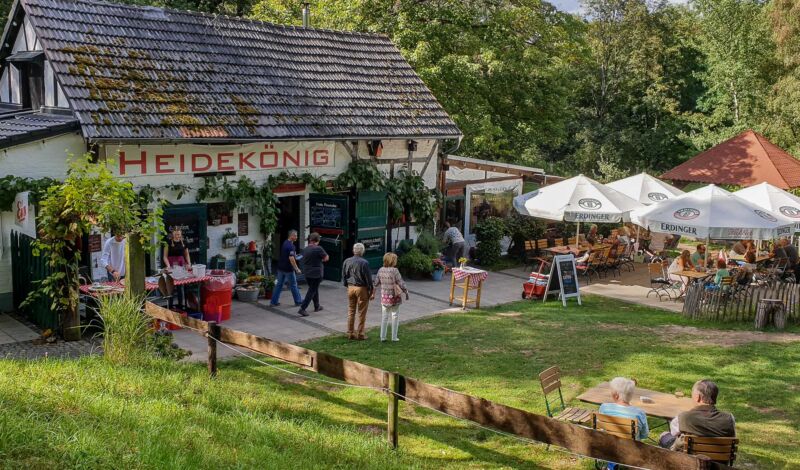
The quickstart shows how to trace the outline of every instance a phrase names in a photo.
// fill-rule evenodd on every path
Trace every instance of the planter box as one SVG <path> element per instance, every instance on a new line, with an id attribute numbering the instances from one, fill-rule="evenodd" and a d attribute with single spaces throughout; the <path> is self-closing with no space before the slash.
<path id="1" fill-rule="evenodd" d="M 258 300 L 259 290 L 258 288 L 249 289 L 245 288 L 237 288 L 236 293 L 238 300 L 245 302 L 254 302 Z"/>

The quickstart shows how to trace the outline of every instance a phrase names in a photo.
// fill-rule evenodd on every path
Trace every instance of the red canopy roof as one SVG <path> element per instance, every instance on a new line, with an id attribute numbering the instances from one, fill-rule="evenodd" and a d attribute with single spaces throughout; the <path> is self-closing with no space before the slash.
<path id="1" fill-rule="evenodd" d="M 782 149 L 768 141 L 765 137 L 751 130 L 749 130 L 701 153 L 684 163 L 663 174 L 660 178 L 676 181 L 735 185 L 746 187 L 763 182 L 767 182 L 782 189 L 800 188 L 800 161 Z"/>

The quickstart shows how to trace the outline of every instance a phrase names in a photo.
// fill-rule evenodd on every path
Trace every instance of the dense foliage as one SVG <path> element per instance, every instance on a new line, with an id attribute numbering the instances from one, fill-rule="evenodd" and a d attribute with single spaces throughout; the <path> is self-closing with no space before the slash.
<path id="1" fill-rule="evenodd" d="M 791 152 L 800 152 L 800 38 L 800 4 L 794 0 L 692 0 L 686 3 L 663 0 L 581 0 L 582 15 L 560 11 L 544 0 L 311 0 L 312 27 L 385 33 L 398 47 L 465 134 L 457 153 L 467 156 L 539 166 L 554 174 L 571 175 L 581 172 L 606 181 L 644 170 L 659 174 L 714 144 L 751 127 Z M 131 3 L 174 7 L 217 14 L 237 14 L 282 24 L 301 24 L 302 3 L 294 0 L 122 0 Z"/>
<path id="2" fill-rule="evenodd" d="M 52 300 L 51 309 L 58 312 L 64 317 L 74 316 L 78 306 L 78 269 L 81 253 L 78 244 L 82 237 L 89 234 L 95 227 L 104 232 L 124 233 L 130 241 L 135 236 L 146 249 L 155 249 L 150 241 L 163 233 L 162 211 L 160 202 L 150 203 L 149 207 L 144 205 L 131 183 L 118 179 L 107 165 L 93 164 L 91 155 L 87 154 L 70 162 L 67 176 L 64 182 L 50 187 L 40 203 L 37 218 L 38 237 L 34 244 L 34 253 L 45 255 L 52 274 L 41 282 L 41 288 L 31 292 L 28 302 L 39 295 L 45 295 Z"/>
<path id="3" fill-rule="evenodd" d="M 414 247 L 399 257 L 397 267 L 402 274 L 414 278 L 429 275 L 433 270 L 433 261 L 430 255 L 423 253 L 418 247 Z"/>
<path id="4" fill-rule="evenodd" d="M 476 255 L 481 265 L 487 266 L 491 266 L 497 263 L 500 258 L 502 249 L 500 243 L 502 239 L 507 233 L 507 228 L 503 219 L 496 217 L 489 217 L 477 223 L 475 230 L 477 241 L 477 248 Z"/>
<path id="5" fill-rule="evenodd" d="M 659 174 L 708 147 L 751 127 L 792 151 L 800 151 L 796 136 L 800 128 L 800 80 L 797 30 L 800 26 L 800 8 L 794 0 L 694 0 L 684 5 L 662 0 L 582 0 L 584 17 L 556 10 L 551 4 L 540 0 L 440 0 L 421 2 L 414 0 L 320 0 L 311 4 L 313 26 L 386 33 L 403 53 L 466 135 L 458 152 L 468 156 L 541 166 L 554 173 L 570 175 L 582 172 L 606 181 L 646 169 Z M 302 2 L 287 0 L 257 0 L 248 14 L 254 18 L 281 23 L 300 24 Z"/>

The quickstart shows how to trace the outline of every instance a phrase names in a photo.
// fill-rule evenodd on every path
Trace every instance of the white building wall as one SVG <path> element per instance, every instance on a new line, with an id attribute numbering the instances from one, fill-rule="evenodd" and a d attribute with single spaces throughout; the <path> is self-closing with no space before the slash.
<path id="1" fill-rule="evenodd" d="M 0 177 L 11 174 L 33 178 L 49 177 L 62 179 L 66 174 L 68 154 L 79 156 L 86 152 L 86 145 L 80 133 L 69 134 L 6 149 L 0 152 Z M 162 188 L 172 184 L 184 184 L 199 188 L 203 181 L 190 175 L 160 175 L 128 178 L 137 188 L 148 185 L 161 189 L 162 197 L 174 204 L 196 204 L 196 191 L 190 191 L 178 199 L 176 193 Z M 0 257 L 0 311 L 9 307 L 11 287 L 10 233 L 14 229 L 13 213 L 0 210 L 0 241 L 5 249 Z M 207 227 L 208 257 L 220 253 L 231 259 L 235 258 L 235 249 L 222 249 L 221 238 L 228 227 L 236 231 L 238 224 L 238 214 L 234 213 L 233 224 Z M 349 150 L 341 143 L 335 143 L 334 166 L 324 168 L 310 169 L 309 172 L 325 179 L 332 179 L 346 170 L 351 160 Z M 406 140 L 384 141 L 382 156 L 378 160 L 379 166 L 388 176 L 391 166 L 385 162 L 389 159 L 406 159 L 408 155 Z M 241 241 L 248 242 L 252 240 L 263 243 L 264 239 L 258 228 L 259 218 L 250 213 L 248 236 L 239 237 Z M 304 202 L 301 206 L 302 223 L 304 231 L 303 238 L 307 235 L 308 217 L 308 197 L 310 189 L 297 192 L 280 194 L 280 196 L 304 196 Z M 436 186 L 437 154 L 435 150 L 423 176 L 428 187 L 432 188 Z M 271 173 L 277 173 L 282 170 L 239 172 L 234 179 L 244 174 L 258 183 L 263 183 Z M 432 140 L 418 140 L 418 150 L 411 157 L 416 158 L 427 157 L 436 142 Z M 366 143 L 361 141 L 355 148 L 360 158 L 369 158 Z M 112 145 L 100 148 L 100 155 L 115 156 L 117 147 Z M 404 236 L 404 228 L 398 228 L 391 237 L 395 240 Z M 422 172 L 425 162 L 413 163 L 413 170 Z M 398 162 L 395 166 L 395 172 L 404 165 Z M 416 236 L 412 227 L 412 237 Z"/>
<path id="2" fill-rule="evenodd" d="M 11 175 L 33 178 L 49 177 L 63 179 L 66 174 L 68 154 L 81 155 L 86 152 L 86 145 L 80 133 L 68 134 L 5 149 L 0 152 L 0 177 Z M 11 276 L 10 233 L 15 228 L 14 215 L 9 208 L 0 208 L 0 242 L 3 248 L 0 258 L 0 311 L 10 308 Z"/>
<path id="3" fill-rule="evenodd" d="M 179 201 L 176 194 L 165 187 L 169 185 L 180 184 L 198 188 L 202 186 L 202 178 L 196 178 L 192 175 L 180 175 L 170 174 L 127 177 L 137 189 L 147 185 L 159 189 L 162 197 L 172 204 L 191 204 L 196 203 L 197 190 L 188 191 Z M 291 170 L 298 173 L 306 172 L 330 181 L 346 170 L 351 161 L 350 153 L 346 145 L 338 141 L 335 145 L 333 166 Z M 228 260 L 235 258 L 235 248 L 223 248 L 221 238 L 228 228 L 235 232 L 238 227 L 238 214 L 234 214 L 233 224 L 207 227 L 208 245 L 207 254 L 209 258 L 219 253 L 225 256 Z M 386 161 L 390 159 L 406 159 L 408 155 L 407 140 L 383 141 L 383 149 L 381 157 L 377 160 L 380 169 L 388 176 L 390 172 L 390 166 Z M 423 177 L 428 187 L 435 188 L 437 179 L 437 154 L 435 150 L 426 169 L 423 162 L 412 163 L 413 169 L 420 173 L 425 169 Z M 278 194 L 280 197 L 293 196 L 303 196 L 304 201 L 301 205 L 302 223 L 300 238 L 304 240 L 308 233 L 308 197 L 311 191 L 308 187 L 305 191 Z M 229 179 L 236 180 L 245 175 L 257 184 L 262 184 L 270 174 L 279 174 L 283 169 L 254 171 L 240 171 Z M 247 242 L 254 240 L 258 243 L 264 243 L 264 238 L 259 229 L 259 218 L 250 212 L 248 236 L 239 237 L 240 241 Z M 412 158 L 423 158 L 428 156 L 436 143 L 436 140 L 418 140 L 417 151 L 413 152 Z M 118 161 L 119 146 L 107 145 L 101 150 L 101 154 L 114 161 Z M 366 142 L 362 141 L 354 147 L 348 143 L 358 154 L 360 158 L 369 158 Z M 171 144 L 169 152 L 177 154 L 186 153 L 181 144 Z M 404 228 L 395 230 L 393 239 L 404 236 Z M 148 150 L 148 154 L 154 154 L 145 144 L 139 148 Z M 402 167 L 403 163 L 395 163 L 395 172 Z M 412 229 L 412 237 L 416 237 L 416 232 Z M 211 146 L 208 152 L 214 152 Z M 207 203 L 216 201 L 202 201 Z M 159 146 L 163 151 L 164 146 Z"/>

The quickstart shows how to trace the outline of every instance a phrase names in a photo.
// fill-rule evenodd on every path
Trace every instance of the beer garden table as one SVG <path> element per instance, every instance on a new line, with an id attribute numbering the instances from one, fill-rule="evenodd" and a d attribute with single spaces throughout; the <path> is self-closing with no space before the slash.
<path id="1" fill-rule="evenodd" d="M 668 421 L 672 419 L 682 412 L 691 410 L 695 406 L 691 398 L 676 396 L 672 394 L 636 387 L 630 404 L 640 408 L 649 416 L 657 418 L 662 418 Z M 611 391 L 609 382 L 603 382 L 598 385 L 587 390 L 576 398 L 583 402 L 596 404 L 600 404 L 613 401 L 611 395 Z M 652 403 L 642 401 L 641 397 L 649 398 Z"/>

